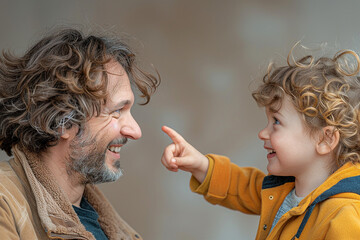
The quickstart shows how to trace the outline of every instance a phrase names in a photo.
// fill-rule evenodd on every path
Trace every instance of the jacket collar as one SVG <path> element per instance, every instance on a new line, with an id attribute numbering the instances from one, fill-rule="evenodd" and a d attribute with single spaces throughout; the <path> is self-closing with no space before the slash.
<path id="1" fill-rule="evenodd" d="M 20 167 L 14 170 L 18 172 L 22 171 L 25 175 L 27 179 L 34 196 L 39 216 L 43 226 L 48 235 L 53 237 L 65 235 L 77 239 L 94 239 L 93 235 L 87 231 L 80 221 L 69 200 L 66 195 L 52 178 L 49 170 L 42 163 L 37 154 L 24 151 L 15 146 L 13 150 L 15 158 L 13 159 Z M 139 235 L 119 216 L 101 192 L 96 186 L 88 184 L 85 188 L 84 195 L 99 215 L 99 222 L 103 230 L 109 239 L 141 239 Z"/>
<path id="2" fill-rule="evenodd" d="M 275 187 L 280 186 L 286 183 L 291 182 L 295 182 L 295 178 L 291 176 L 281 176 L 269 175 L 265 177 L 262 184 L 262 189 L 274 188 Z"/>
<path id="3" fill-rule="evenodd" d="M 357 181 L 356 176 L 360 176 L 360 163 L 355 163 L 349 162 L 345 164 L 326 179 L 324 183 L 323 183 L 306 197 L 303 201 L 309 201 L 309 205 L 319 197 L 318 202 L 321 198 L 323 202 L 323 200 L 339 193 L 341 189 L 345 190 L 342 192 L 349 192 L 358 193 L 360 186 L 360 181 Z M 264 178 L 262 185 L 262 189 L 274 188 L 285 184 L 291 182 L 295 182 L 295 178 L 291 176 L 279 176 L 269 175 Z"/>
<path id="4" fill-rule="evenodd" d="M 336 195 L 344 193 L 353 193 L 358 194 L 355 196 L 360 196 L 360 164 L 356 163 L 348 162 L 334 173 L 320 186 L 316 189 L 310 194 L 308 199 L 303 202 L 306 204 L 306 201 L 309 202 L 305 215 L 299 228 L 296 234 L 294 239 L 299 238 L 316 205 Z M 347 195 L 348 197 L 352 195 Z"/>
<path id="5" fill-rule="evenodd" d="M 293 213 L 297 215 L 305 213 L 305 215 L 299 228 L 294 238 L 295 239 L 299 238 L 307 222 L 310 217 L 313 210 L 316 205 L 335 195 L 345 193 L 354 193 L 360 196 L 360 163 L 356 163 L 348 162 L 327 178 L 325 182 L 323 183 L 306 197 L 301 201 L 298 208 L 290 211 L 294 211 Z M 262 185 L 262 189 L 274 188 L 285 184 L 291 182 L 295 181 L 295 177 L 290 177 L 276 176 L 270 175 L 265 177 Z"/>

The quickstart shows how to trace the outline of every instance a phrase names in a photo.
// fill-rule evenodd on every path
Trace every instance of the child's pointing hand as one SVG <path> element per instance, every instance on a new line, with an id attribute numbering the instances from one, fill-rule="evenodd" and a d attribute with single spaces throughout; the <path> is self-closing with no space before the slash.
<path id="1" fill-rule="evenodd" d="M 162 129 L 171 139 L 173 143 L 167 146 L 165 149 L 161 159 L 162 164 L 169 170 L 176 172 L 180 169 L 184 171 L 190 172 L 199 182 L 203 181 L 206 175 L 208 168 L 209 163 L 207 158 L 191 145 L 178 133 L 174 130 L 166 126 L 163 126 Z"/>

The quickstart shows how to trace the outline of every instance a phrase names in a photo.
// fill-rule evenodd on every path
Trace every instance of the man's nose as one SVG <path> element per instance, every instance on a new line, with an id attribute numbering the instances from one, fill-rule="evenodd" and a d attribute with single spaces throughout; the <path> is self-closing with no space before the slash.
<path id="1" fill-rule="evenodd" d="M 121 131 L 120 131 L 123 136 L 135 140 L 140 138 L 142 134 L 141 130 L 138 124 L 131 114 L 130 113 L 128 117 L 126 120 L 125 124 L 121 127 Z"/>

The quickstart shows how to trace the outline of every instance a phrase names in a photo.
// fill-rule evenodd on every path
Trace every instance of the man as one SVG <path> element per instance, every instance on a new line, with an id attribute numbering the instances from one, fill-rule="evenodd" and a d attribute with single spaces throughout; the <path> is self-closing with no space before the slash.
<path id="1" fill-rule="evenodd" d="M 61 30 L 42 39 L 23 56 L 19 58 L 5 52 L 0 59 L 0 146 L 12 159 L 0 163 L 0 239 L 142 239 L 139 235 L 121 218 L 94 184 L 114 181 L 121 177 L 120 160 L 120 151 L 129 138 L 135 140 L 141 137 L 141 131 L 130 111 L 134 101 L 134 96 L 131 86 L 135 86 L 142 94 L 146 105 L 161 79 L 145 72 L 136 65 L 134 54 L 126 44 L 113 38 L 93 36 L 85 36 L 76 29 Z"/>

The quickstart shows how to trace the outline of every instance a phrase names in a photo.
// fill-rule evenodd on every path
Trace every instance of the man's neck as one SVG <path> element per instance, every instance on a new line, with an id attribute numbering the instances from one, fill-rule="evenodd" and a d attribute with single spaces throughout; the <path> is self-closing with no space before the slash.
<path id="1" fill-rule="evenodd" d="M 47 152 L 42 154 L 41 158 L 44 163 L 51 173 L 54 180 L 59 186 L 64 193 L 68 198 L 72 205 L 79 207 L 84 192 L 85 186 L 80 180 L 79 174 L 74 172 L 70 174 L 67 165 L 69 160 L 67 156 L 68 152 L 63 150 L 68 148 L 63 147 L 61 141 L 59 144 L 53 147 L 48 148 Z"/>

